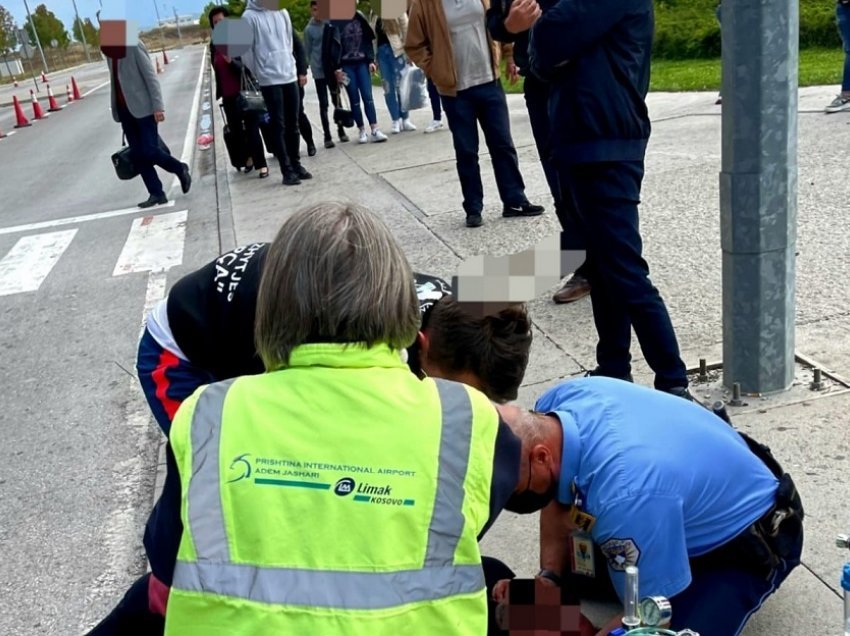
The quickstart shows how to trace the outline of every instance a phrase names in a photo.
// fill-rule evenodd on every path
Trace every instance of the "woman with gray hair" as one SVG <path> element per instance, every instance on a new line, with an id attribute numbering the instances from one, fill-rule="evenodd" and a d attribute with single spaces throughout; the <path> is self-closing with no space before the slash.
<path id="1" fill-rule="evenodd" d="M 467 633 L 486 633 L 489 609 L 478 541 L 519 486 L 519 442 L 483 393 L 459 382 L 416 377 L 402 359 L 401 352 L 415 340 L 420 326 L 419 305 L 410 266 L 387 226 L 363 207 L 328 202 L 290 216 L 268 249 L 257 299 L 255 342 L 267 372 L 208 384 L 183 402 L 170 427 L 167 482 L 146 530 L 145 545 L 154 578 L 169 589 L 164 606 L 166 635 L 367 632 L 379 624 L 382 632 L 399 631 L 415 620 L 428 633 L 448 633 L 465 624 Z"/>

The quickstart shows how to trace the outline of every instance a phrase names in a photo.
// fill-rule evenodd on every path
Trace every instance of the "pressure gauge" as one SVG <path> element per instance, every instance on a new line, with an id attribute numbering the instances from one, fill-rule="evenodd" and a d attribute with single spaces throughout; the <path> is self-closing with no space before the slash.
<path id="1" fill-rule="evenodd" d="M 685 629 L 678 632 L 678 636 L 700 636 L 700 634 L 699 633 L 689 629 Z"/>
<path id="2" fill-rule="evenodd" d="M 664 626 L 670 623 L 672 616 L 672 608 L 668 599 L 661 596 L 650 596 L 641 600 L 640 605 L 640 614 L 643 624 L 649 626 Z"/>

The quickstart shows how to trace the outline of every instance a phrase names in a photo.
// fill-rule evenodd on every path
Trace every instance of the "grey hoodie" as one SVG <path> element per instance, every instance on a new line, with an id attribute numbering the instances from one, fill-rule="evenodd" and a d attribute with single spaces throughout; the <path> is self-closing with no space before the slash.
<path id="1" fill-rule="evenodd" d="M 295 59 L 293 52 L 293 35 L 291 19 L 286 10 L 277 11 L 267 9 L 257 0 L 248 0 L 247 7 L 242 17 L 252 28 L 253 36 L 252 50 L 243 56 L 243 60 L 254 75 L 261 87 L 293 83 L 297 80 Z"/>

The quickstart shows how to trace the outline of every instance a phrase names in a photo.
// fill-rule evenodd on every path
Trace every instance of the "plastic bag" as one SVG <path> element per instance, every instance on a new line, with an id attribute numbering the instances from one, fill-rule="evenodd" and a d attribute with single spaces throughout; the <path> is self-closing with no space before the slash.
<path id="1" fill-rule="evenodd" d="M 412 64 L 408 64 L 400 71 L 400 76 L 399 90 L 401 101 L 400 107 L 403 112 L 407 112 L 424 108 L 429 103 L 429 99 L 427 85 L 427 79 L 423 70 Z"/>

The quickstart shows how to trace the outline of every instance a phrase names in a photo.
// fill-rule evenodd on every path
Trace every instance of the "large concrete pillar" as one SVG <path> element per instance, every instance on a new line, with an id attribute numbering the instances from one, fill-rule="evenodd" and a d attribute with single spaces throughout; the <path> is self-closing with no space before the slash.
<path id="1" fill-rule="evenodd" d="M 723 377 L 726 387 L 738 382 L 745 393 L 770 393 L 789 389 L 795 373 L 795 263 L 797 188 L 797 113 L 799 12 L 797 0 L 725 0 L 722 11 L 723 57 L 722 171 L 720 175 L 720 198 L 723 294 Z"/>

